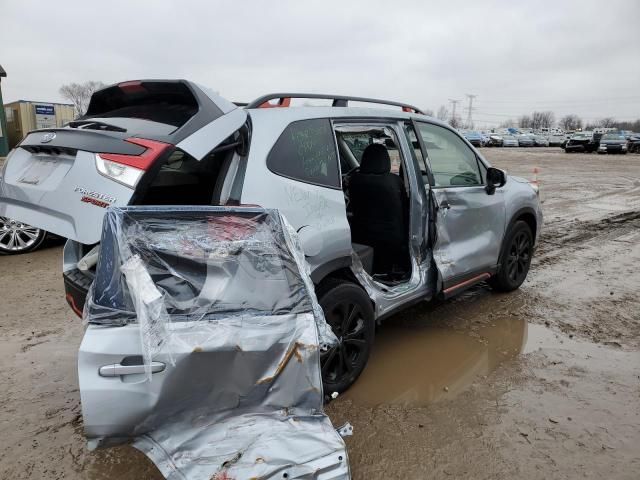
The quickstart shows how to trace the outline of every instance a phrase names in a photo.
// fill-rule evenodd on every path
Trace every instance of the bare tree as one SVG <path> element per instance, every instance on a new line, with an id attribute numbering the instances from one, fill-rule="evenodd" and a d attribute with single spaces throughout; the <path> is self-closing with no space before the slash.
<path id="1" fill-rule="evenodd" d="M 516 125 L 516 121 L 513 120 L 513 119 L 509 119 L 504 121 L 498 126 L 501 128 L 514 128 Z"/>
<path id="2" fill-rule="evenodd" d="M 583 124 L 581 119 L 577 115 L 573 114 L 568 114 L 561 118 L 559 122 L 559 126 L 566 131 L 572 131 L 577 130 L 582 128 Z"/>
<path id="3" fill-rule="evenodd" d="M 449 112 L 447 108 L 443 105 L 437 110 L 437 120 L 446 121 L 449 116 Z"/>
<path id="4" fill-rule="evenodd" d="M 543 128 L 549 128 L 553 126 L 555 122 L 555 114 L 551 111 L 547 111 L 541 112 L 535 111 L 531 116 L 531 127 L 537 130 Z"/>
<path id="5" fill-rule="evenodd" d="M 617 123 L 615 119 L 611 117 L 607 117 L 600 119 L 597 123 L 598 126 L 606 128 L 611 128 L 615 127 Z"/>
<path id="6" fill-rule="evenodd" d="M 455 117 L 453 116 L 450 118 L 449 123 L 452 127 L 457 129 L 462 127 L 463 125 L 462 119 L 457 115 Z"/>
<path id="7" fill-rule="evenodd" d="M 88 81 L 81 84 L 76 83 L 72 83 L 61 86 L 59 90 L 60 95 L 68 100 L 74 105 L 75 115 L 77 118 L 85 113 L 89 103 L 91 96 L 95 91 L 105 87 L 106 85 L 100 81 Z"/>
<path id="8" fill-rule="evenodd" d="M 533 123 L 531 117 L 527 115 L 524 115 L 518 118 L 518 126 L 521 128 L 531 128 Z"/>

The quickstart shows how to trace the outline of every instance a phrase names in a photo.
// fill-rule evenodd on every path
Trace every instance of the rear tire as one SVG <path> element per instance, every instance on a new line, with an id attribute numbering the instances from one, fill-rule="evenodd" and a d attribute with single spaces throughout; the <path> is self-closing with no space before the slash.
<path id="1" fill-rule="evenodd" d="M 504 292 L 509 292 L 518 289 L 524 281 L 528 273 L 533 253 L 533 235 L 529 226 L 526 222 L 520 220 L 515 223 L 506 236 L 500 259 L 500 268 L 496 274 L 487 281 L 494 290 Z"/>
<path id="2" fill-rule="evenodd" d="M 334 392 L 341 393 L 348 389 L 356 380 L 364 369 L 367 363 L 373 343 L 375 334 L 375 327 L 373 306 L 367 293 L 358 285 L 349 281 L 334 279 L 327 279 L 320 284 L 316 290 L 319 303 L 323 309 L 326 320 L 338 338 L 338 344 L 321 354 L 321 364 L 323 385 L 325 393 L 329 395 Z"/>

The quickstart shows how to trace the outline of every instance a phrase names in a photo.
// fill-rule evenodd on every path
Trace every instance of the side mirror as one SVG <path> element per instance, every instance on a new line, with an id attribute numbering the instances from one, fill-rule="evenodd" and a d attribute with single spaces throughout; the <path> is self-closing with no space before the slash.
<path id="1" fill-rule="evenodd" d="M 492 167 L 488 167 L 486 174 L 486 188 L 487 194 L 491 195 L 495 193 L 496 188 L 499 188 L 505 185 L 507 180 L 506 173 L 502 170 Z"/>

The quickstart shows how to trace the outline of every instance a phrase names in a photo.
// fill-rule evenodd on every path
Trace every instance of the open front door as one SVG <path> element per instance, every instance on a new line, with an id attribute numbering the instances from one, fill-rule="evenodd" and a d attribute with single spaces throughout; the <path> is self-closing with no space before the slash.
<path id="1" fill-rule="evenodd" d="M 495 271 L 505 227 L 506 215 L 501 188 L 489 193 L 485 184 L 486 165 L 480 160 L 471 146 L 452 130 L 443 126 L 424 122 L 415 122 L 421 144 L 430 172 L 428 178 L 431 185 L 431 202 L 435 211 L 434 220 L 435 238 L 432 244 L 434 260 L 438 269 L 440 280 L 439 290 L 447 297 L 479 281 L 488 279 Z"/>

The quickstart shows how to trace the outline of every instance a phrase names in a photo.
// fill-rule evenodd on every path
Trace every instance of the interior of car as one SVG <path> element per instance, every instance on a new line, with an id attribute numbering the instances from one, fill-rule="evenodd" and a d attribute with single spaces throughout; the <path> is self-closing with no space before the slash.
<path id="1" fill-rule="evenodd" d="M 409 247 L 409 184 L 404 174 L 404 170 L 395 132 L 390 128 L 383 126 L 365 127 L 337 126 L 336 133 L 348 221 L 350 225 L 354 251 L 359 255 L 365 270 L 377 281 L 390 285 L 404 282 L 411 276 L 411 266 Z"/>

